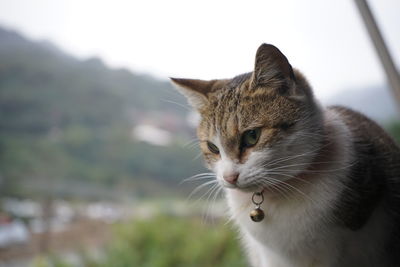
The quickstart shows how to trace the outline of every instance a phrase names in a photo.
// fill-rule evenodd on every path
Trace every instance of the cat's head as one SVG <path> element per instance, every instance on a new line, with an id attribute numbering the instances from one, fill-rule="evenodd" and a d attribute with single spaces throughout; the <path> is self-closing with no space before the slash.
<path id="1" fill-rule="evenodd" d="M 202 116 L 198 128 L 198 136 L 203 154 L 208 168 L 214 171 L 220 184 L 229 188 L 237 188 L 247 191 L 256 191 L 296 177 L 306 169 L 313 160 L 322 141 L 321 131 L 322 127 L 321 113 L 313 98 L 311 89 L 304 77 L 298 71 L 293 70 L 286 57 L 274 45 L 262 44 L 257 51 L 254 71 L 237 76 L 232 79 L 213 80 L 209 81 L 190 79 L 182 79 L 170 78 L 178 87 L 179 91 L 187 97 L 189 102 Z"/>

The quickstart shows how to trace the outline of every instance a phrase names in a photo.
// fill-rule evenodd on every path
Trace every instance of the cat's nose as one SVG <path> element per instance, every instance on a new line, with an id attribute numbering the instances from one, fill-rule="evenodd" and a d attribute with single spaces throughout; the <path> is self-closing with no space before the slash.
<path id="1" fill-rule="evenodd" d="M 237 173 L 224 173 L 223 176 L 224 180 L 231 184 L 236 184 L 237 181 L 239 176 L 239 173 L 235 172 Z"/>

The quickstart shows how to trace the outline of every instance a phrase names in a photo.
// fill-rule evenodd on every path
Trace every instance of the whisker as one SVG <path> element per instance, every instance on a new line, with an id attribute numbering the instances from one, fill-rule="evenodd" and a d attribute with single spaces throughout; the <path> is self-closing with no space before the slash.
<path id="1" fill-rule="evenodd" d="M 269 171 L 266 173 L 274 175 L 278 175 L 288 177 L 292 179 L 298 180 L 305 183 L 310 184 L 311 184 L 311 182 L 306 180 L 293 175 L 288 174 L 284 173 L 274 172 L 269 172 Z"/>
<path id="2" fill-rule="evenodd" d="M 187 148 L 191 149 L 199 145 L 199 140 L 196 138 L 190 140 L 184 144 L 183 145 L 184 148 Z"/>
<path id="3" fill-rule="evenodd" d="M 212 211 L 212 207 L 215 207 L 216 199 L 223 189 L 223 187 L 219 185 L 218 186 L 218 187 L 216 191 L 214 191 L 214 195 L 211 201 L 211 203 L 209 209 L 210 207 Z"/>
<path id="4" fill-rule="evenodd" d="M 183 108 L 187 110 L 188 111 L 192 111 L 190 107 L 181 103 L 176 102 L 171 100 L 166 99 L 162 99 L 159 101 L 161 101 L 174 104 Z"/>
<path id="5" fill-rule="evenodd" d="M 289 196 L 286 188 L 280 186 L 280 184 L 270 182 L 270 186 L 273 188 L 286 198 L 286 200 L 289 200 L 290 198 Z"/>
<path id="6" fill-rule="evenodd" d="M 314 204 L 316 204 L 316 202 L 311 198 L 299 189 L 294 186 L 291 185 L 283 181 L 281 181 L 277 179 L 270 177 L 267 178 L 276 182 L 291 188 L 299 193 L 309 200 Z"/>
<path id="7" fill-rule="evenodd" d="M 211 206 L 210 199 L 215 192 L 218 191 L 219 187 L 219 184 L 218 183 L 214 185 L 213 188 L 209 194 L 206 200 L 207 209 L 205 215 L 205 219 L 203 216 L 203 220 L 207 221 L 209 217 L 210 209 Z"/>
<path id="8" fill-rule="evenodd" d="M 198 141 L 198 138 L 194 138 L 196 137 L 192 138 L 182 145 L 185 147 L 193 143 Z"/>
<path id="9" fill-rule="evenodd" d="M 187 200 L 192 199 L 190 198 L 200 190 L 209 185 L 214 183 L 218 183 L 217 182 L 216 180 L 211 180 L 213 181 L 209 181 L 198 186 L 191 192 L 187 198 Z"/>
<path id="10" fill-rule="evenodd" d="M 348 164 L 339 168 L 334 169 L 316 170 L 306 170 L 308 169 L 302 170 L 285 170 L 285 172 L 300 172 L 317 173 L 327 173 L 342 170 L 346 169 L 355 165 L 356 163 L 357 162 L 352 162 L 354 163 Z M 277 168 L 273 169 L 271 169 L 271 171 L 279 169 Z M 287 166 L 281 166 L 282 168 L 278 168 L 280 169 L 282 169 L 283 168 Z M 333 162 L 333 161 L 330 163 L 339 163 L 337 162 Z M 292 165 L 287 165 L 290 166 Z"/>
<path id="11" fill-rule="evenodd" d="M 323 162 L 318 162 L 308 163 L 310 162 L 304 163 L 300 163 L 288 165 L 279 166 L 271 169 L 268 169 L 272 171 L 277 170 L 284 168 L 287 168 L 297 166 L 304 166 L 312 164 L 326 164 L 337 163 L 341 163 L 338 161 L 327 161 Z"/>
<path id="12" fill-rule="evenodd" d="M 202 152 L 200 152 L 191 160 L 194 161 L 200 158 L 202 154 Z"/>
<path id="13" fill-rule="evenodd" d="M 266 167 L 274 165 L 290 160 L 300 157 L 308 155 L 314 153 L 331 144 L 331 142 L 328 142 L 328 143 L 313 150 L 308 151 L 304 153 L 291 156 L 285 157 L 280 158 L 272 161 L 271 162 L 267 162 L 264 166 Z"/>
<path id="14" fill-rule="evenodd" d="M 205 176 L 203 177 L 197 177 L 190 179 L 188 178 L 180 182 L 179 185 L 183 185 L 181 184 L 188 182 L 193 182 L 197 181 L 202 180 L 214 179 L 216 177 L 212 176 Z"/>
<path id="15" fill-rule="evenodd" d="M 184 179 L 178 184 L 180 185 L 186 182 L 191 181 L 195 181 L 208 178 L 214 178 L 215 176 L 215 174 L 213 173 L 199 173 L 201 174 L 194 175 L 190 177 Z"/>
<path id="16" fill-rule="evenodd" d="M 283 196 L 287 199 L 289 199 L 284 190 L 283 190 L 278 187 L 273 183 L 272 182 L 265 179 L 258 181 L 261 185 L 263 187 L 268 187 L 272 189 L 272 190 L 277 192 Z"/>

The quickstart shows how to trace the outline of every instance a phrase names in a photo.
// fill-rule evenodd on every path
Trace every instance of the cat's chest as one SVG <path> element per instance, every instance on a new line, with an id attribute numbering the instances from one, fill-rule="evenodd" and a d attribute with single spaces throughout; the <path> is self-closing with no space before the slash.
<path id="1" fill-rule="evenodd" d="M 306 201 L 302 202 L 295 199 L 291 202 L 284 205 L 278 205 L 268 202 L 267 198 L 261 207 L 265 213 L 265 217 L 263 221 L 259 222 L 253 222 L 249 216 L 250 211 L 255 207 L 251 202 L 252 193 L 246 193 L 230 190 L 227 194 L 227 198 L 231 213 L 234 219 L 241 229 L 242 234 L 248 237 L 247 240 L 254 240 L 250 244 L 246 244 L 265 255 L 267 250 L 277 254 L 286 259 L 295 258 L 299 261 L 301 257 L 307 261 L 312 259 L 317 254 L 326 254 L 333 253 L 327 240 L 331 240 L 332 237 L 328 228 L 326 219 L 329 213 L 330 205 L 328 201 L 321 201 L 318 206 Z"/>
<path id="2" fill-rule="evenodd" d="M 255 222 L 250 219 L 249 213 L 254 207 L 250 200 L 252 194 L 247 194 L 228 192 L 228 202 L 233 216 L 235 220 L 242 229 L 260 243 L 272 248 L 283 249 L 287 249 L 300 243 L 305 244 L 311 242 L 314 237 L 313 233 L 317 231 L 321 226 L 321 216 L 314 210 L 313 210 L 305 204 L 304 205 L 293 203 L 282 207 L 271 204 L 266 201 L 261 207 L 265 213 L 265 217 L 263 221 L 259 222 Z"/>

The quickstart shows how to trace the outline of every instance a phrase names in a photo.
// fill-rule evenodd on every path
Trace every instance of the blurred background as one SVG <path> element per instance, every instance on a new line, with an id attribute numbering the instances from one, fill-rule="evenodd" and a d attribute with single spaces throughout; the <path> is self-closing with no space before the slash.
<path id="1" fill-rule="evenodd" d="M 312 84 L 317 98 L 324 104 L 343 104 L 368 114 L 400 141 L 400 122 L 396 103 L 387 83 L 385 75 L 354 3 L 348 0 L 328 1 L 309 0 L 301 1 L 170 1 L 152 0 L 148 1 L 0 0 L 0 266 L 94 266 L 247 266 L 234 227 L 227 221 L 225 205 L 217 191 L 211 187 L 195 190 L 202 181 L 181 183 L 186 178 L 205 171 L 195 137 L 196 114 L 190 111 L 184 98 L 176 93 L 166 77 L 200 78 L 204 79 L 229 78 L 252 69 L 256 49 L 263 42 L 275 44 L 286 55 L 293 66 L 302 70 Z M 369 0 L 370 5 L 396 66 L 400 65 L 399 0 Z"/>

